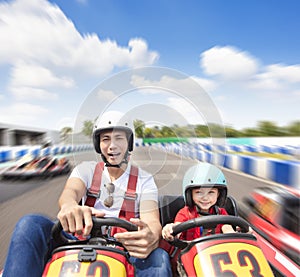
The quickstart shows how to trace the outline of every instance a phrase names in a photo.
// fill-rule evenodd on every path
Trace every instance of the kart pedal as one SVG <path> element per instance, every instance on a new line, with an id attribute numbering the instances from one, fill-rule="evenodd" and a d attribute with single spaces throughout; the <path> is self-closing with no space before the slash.
<path id="1" fill-rule="evenodd" d="M 78 261 L 81 262 L 92 262 L 96 260 L 97 255 L 96 250 L 90 247 L 84 247 L 78 254 Z"/>

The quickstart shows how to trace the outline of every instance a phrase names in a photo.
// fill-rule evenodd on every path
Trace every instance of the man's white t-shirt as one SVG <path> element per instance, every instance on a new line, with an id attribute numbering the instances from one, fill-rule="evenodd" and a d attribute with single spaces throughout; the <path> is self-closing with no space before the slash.
<path id="1" fill-rule="evenodd" d="M 98 210 L 105 212 L 105 217 L 118 217 L 121 208 L 123 203 L 125 193 L 127 189 L 128 181 L 130 173 L 131 164 L 129 163 L 125 172 L 117 179 L 112 182 L 115 186 L 115 190 L 113 194 L 113 205 L 109 208 L 103 205 L 104 201 L 109 195 L 105 185 L 106 184 L 111 182 L 107 168 L 104 165 L 104 169 L 102 175 L 100 191 L 100 197 L 96 201 L 94 207 Z M 140 202 L 146 200 L 150 200 L 158 202 L 158 191 L 153 177 L 148 173 L 140 168 L 139 168 L 136 188 L 137 198 L 135 202 L 135 209 L 136 217 L 139 217 L 139 206 Z M 85 184 L 88 190 L 91 186 L 94 172 L 97 162 L 93 161 L 85 161 L 76 166 L 73 170 L 69 178 L 73 177 L 80 178 Z M 86 195 L 82 200 L 83 205 L 86 199 Z"/>

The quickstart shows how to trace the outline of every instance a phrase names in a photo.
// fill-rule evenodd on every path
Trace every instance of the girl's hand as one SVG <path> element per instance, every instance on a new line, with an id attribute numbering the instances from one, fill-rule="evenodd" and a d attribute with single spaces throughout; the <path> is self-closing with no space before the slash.
<path id="1" fill-rule="evenodd" d="M 174 236 L 171 235 L 173 231 L 173 226 L 180 224 L 181 223 L 178 222 L 174 223 L 166 224 L 163 228 L 162 232 L 162 236 L 165 240 L 169 241 L 173 241 L 174 240 Z M 175 237 L 180 237 L 180 234 L 179 234 Z"/>

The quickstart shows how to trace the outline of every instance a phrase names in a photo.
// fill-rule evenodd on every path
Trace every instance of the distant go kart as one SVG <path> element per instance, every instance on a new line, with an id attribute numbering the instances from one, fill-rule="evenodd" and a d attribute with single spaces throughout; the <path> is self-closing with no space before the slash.
<path id="1" fill-rule="evenodd" d="M 254 190 L 249 196 L 245 197 L 239 206 L 239 214 L 251 224 L 260 245 L 272 266 L 273 271 L 279 276 L 300 276 L 300 191 L 289 187 L 269 186 L 271 187 L 261 187 Z"/>
<path id="2" fill-rule="evenodd" d="M 36 177 L 51 177 L 62 174 L 66 174 L 70 172 L 71 168 L 69 160 L 64 157 L 63 158 L 59 158 L 48 155 L 46 156 L 29 159 L 24 159 L 17 163 L 17 164 L 10 167 L 6 169 L 0 174 L 3 179 L 26 179 Z"/>

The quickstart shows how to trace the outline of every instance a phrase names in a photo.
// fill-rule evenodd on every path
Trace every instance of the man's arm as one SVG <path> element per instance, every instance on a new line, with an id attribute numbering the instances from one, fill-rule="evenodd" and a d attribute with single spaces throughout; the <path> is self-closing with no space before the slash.
<path id="1" fill-rule="evenodd" d="M 159 218 L 159 212 L 157 202 L 148 200 L 141 202 L 140 209 L 140 219 L 136 218 L 132 218 L 130 221 L 138 226 L 139 231 L 133 232 L 129 232 L 119 233 L 115 234 L 115 238 L 123 244 L 129 252 L 131 256 L 139 258 L 146 258 L 152 251 L 158 247 L 159 241 L 161 237 L 161 230 L 162 230 Z"/>
<path id="2" fill-rule="evenodd" d="M 158 246 L 160 238 L 161 238 L 162 227 L 160 222 L 160 218 L 158 206 L 157 202 L 148 200 L 149 201 L 144 201 L 141 203 L 140 212 L 140 217 L 142 221 L 146 223 L 149 227 L 154 236 L 154 238 L 153 245 L 156 246 L 152 249 L 154 249 Z"/>
<path id="3" fill-rule="evenodd" d="M 64 189 L 59 199 L 59 205 L 60 209 L 62 209 L 64 205 L 73 204 L 78 204 L 82 197 L 85 195 L 86 189 L 85 185 L 81 179 L 73 177 L 72 177 L 67 180 Z"/>
<path id="4" fill-rule="evenodd" d="M 81 235 L 84 226 L 83 236 L 87 236 L 90 232 L 93 226 L 92 219 L 92 214 L 96 213 L 94 208 L 91 208 L 87 206 L 82 206 L 78 204 L 86 192 L 86 186 L 80 178 L 72 177 L 67 180 L 67 181 L 63 191 L 59 199 L 59 204 L 60 210 L 57 216 L 61 223 L 64 231 L 74 233 Z"/>

